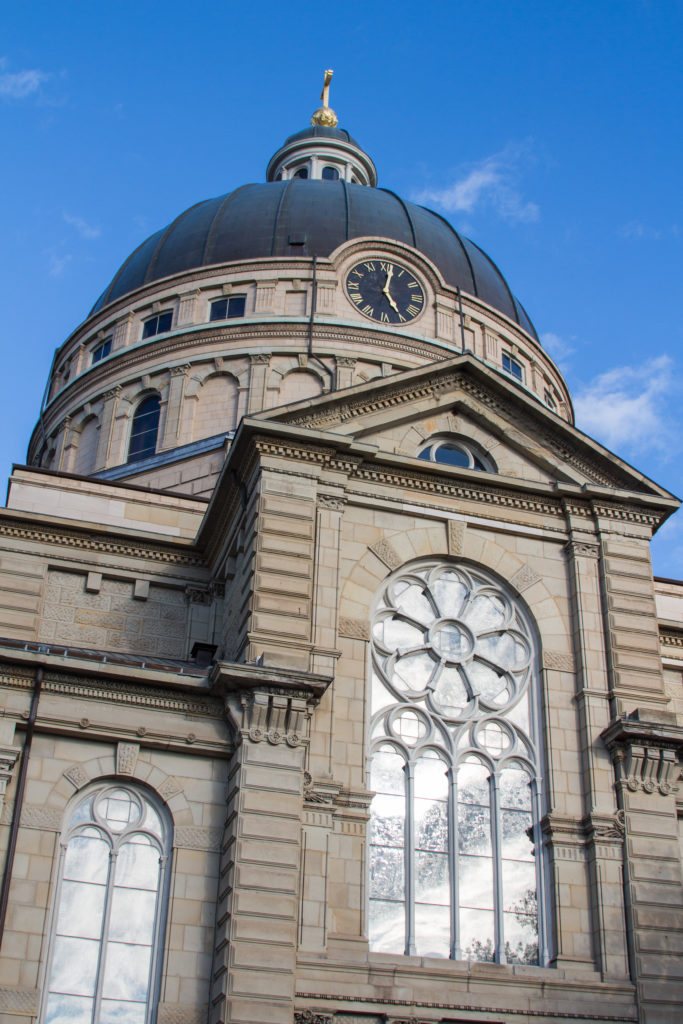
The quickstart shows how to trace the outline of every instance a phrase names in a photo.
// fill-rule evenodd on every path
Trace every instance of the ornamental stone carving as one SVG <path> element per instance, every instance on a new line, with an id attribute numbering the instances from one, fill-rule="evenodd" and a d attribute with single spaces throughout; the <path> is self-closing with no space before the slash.
<path id="1" fill-rule="evenodd" d="M 636 709 L 635 711 L 614 721 L 601 735 L 612 756 L 617 778 L 617 785 L 633 793 L 640 791 L 665 796 L 680 791 L 681 759 L 683 755 L 683 728 L 675 724 L 675 717 L 669 713 L 647 709 Z"/>

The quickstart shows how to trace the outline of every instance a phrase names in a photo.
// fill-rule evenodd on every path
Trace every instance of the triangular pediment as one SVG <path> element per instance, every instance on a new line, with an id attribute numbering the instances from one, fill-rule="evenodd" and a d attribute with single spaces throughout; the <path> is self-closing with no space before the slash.
<path id="1" fill-rule="evenodd" d="M 471 440 L 478 450 L 487 452 L 499 476 L 533 483 L 591 485 L 670 498 L 670 494 L 621 459 L 545 408 L 536 398 L 502 374 L 486 366 L 471 355 L 464 355 L 258 414 L 254 419 L 343 435 L 375 446 L 381 452 L 414 460 L 432 438 L 457 437 Z"/>

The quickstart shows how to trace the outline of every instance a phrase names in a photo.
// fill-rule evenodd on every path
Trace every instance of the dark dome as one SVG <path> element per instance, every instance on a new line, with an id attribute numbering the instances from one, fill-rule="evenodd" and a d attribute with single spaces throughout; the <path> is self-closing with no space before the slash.
<path id="1" fill-rule="evenodd" d="M 477 245 L 458 234 L 444 218 L 426 208 L 404 201 L 391 191 L 334 181 L 292 179 L 288 181 L 246 185 L 227 195 L 201 202 L 184 212 L 167 227 L 151 236 L 127 259 L 93 308 L 92 313 L 146 284 L 193 269 L 237 261 L 274 257 L 328 257 L 338 246 L 351 239 L 368 236 L 386 238 L 413 246 L 438 267 L 447 284 L 475 296 L 509 317 L 536 338 L 536 332 L 521 304 L 515 299 L 499 269 Z M 302 137 L 323 132 L 348 139 L 346 131 L 316 127 L 297 134 Z"/>
<path id="2" fill-rule="evenodd" d="M 361 150 L 360 146 L 347 130 L 324 126 L 314 125 L 291 135 L 284 142 L 282 148 L 286 147 L 291 143 L 302 141 L 308 139 L 329 139 L 352 145 Z"/>

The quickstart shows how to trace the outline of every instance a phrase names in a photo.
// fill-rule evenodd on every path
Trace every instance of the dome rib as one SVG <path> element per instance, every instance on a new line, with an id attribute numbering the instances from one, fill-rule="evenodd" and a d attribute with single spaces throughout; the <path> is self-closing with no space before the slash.
<path id="1" fill-rule="evenodd" d="M 409 224 L 411 233 L 413 247 L 418 248 L 415 226 L 413 220 L 405 203 L 400 196 L 391 190 L 382 188 L 380 191 L 390 195 L 396 200 L 401 207 Z"/>
<path id="2" fill-rule="evenodd" d="M 286 181 L 244 185 L 228 194 L 196 204 L 175 218 L 168 227 L 150 236 L 124 262 L 92 310 L 93 314 L 147 284 L 204 267 L 255 259 L 327 257 L 344 242 L 363 237 L 385 238 L 414 247 L 435 265 L 447 284 L 475 297 L 503 313 L 538 338 L 524 308 L 518 303 L 495 263 L 477 245 L 460 235 L 442 215 L 402 199 L 394 191 L 335 181 L 293 178 Z"/>

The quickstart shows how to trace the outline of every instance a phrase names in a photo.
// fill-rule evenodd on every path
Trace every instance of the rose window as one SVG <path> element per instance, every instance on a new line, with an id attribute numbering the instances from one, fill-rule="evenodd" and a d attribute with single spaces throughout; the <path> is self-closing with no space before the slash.
<path id="1" fill-rule="evenodd" d="M 384 589 L 372 625 L 372 695 L 370 788 L 374 791 L 369 836 L 369 928 L 371 947 L 377 951 L 537 964 L 545 956 L 543 919 L 538 907 L 542 867 L 539 851 L 540 785 L 535 635 L 519 602 L 486 571 L 458 564 L 432 563 L 397 572 Z"/>

